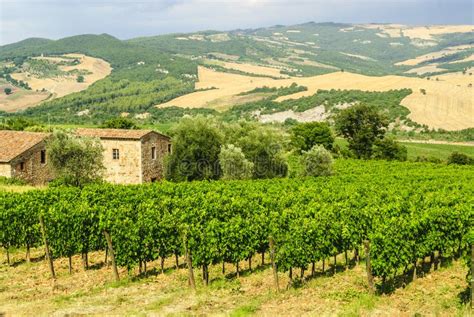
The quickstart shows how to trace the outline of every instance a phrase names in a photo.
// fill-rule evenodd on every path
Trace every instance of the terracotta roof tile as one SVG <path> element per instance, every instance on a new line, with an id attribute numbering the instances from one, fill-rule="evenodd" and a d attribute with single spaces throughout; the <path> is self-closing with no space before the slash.
<path id="1" fill-rule="evenodd" d="M 39 143 L 46 139 L 51 133 L 26 132 L 20 131 L 0 130 L 0 162 L 9 162 L 15 158 Z"/>
<path id="2" fill-rule="evenodd" d="M 152 130 L 138 130 L 116 129 L 108 129 L 86 128 L 76 128 L 76 134 L 80 136 L 92 137 L 106 139 L 126 139 L 139 140 L 150 133 L 156 133 L 166 137 L 168 137 Z"/>

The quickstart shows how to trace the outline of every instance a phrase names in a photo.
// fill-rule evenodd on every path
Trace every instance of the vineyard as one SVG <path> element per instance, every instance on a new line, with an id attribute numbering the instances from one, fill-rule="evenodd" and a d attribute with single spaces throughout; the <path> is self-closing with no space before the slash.
<path id="1" fill-rule="evenodd" d="M 53 259 L 81 254 L 87 264 L 87 253 L 106 249 L 111 262 L 130 271 L 138 266 L 141 273 L 147 270 L 146 264 L 151 261 L 185 258 L 187 266 L 201 269 L 205 285 L 209 282 L 209 266 L 233 263 L 238 278 L 241 263 L 257 256 L 273 266 L 275 287 L 287 286 L 278 284 L 278 272 L 288 272 L 291 281 L 299 279 L 293 271 L 314 273 L 316 263 L 323 261 L 328 269 L 335 258 L 342 255 L 348 264 L 348 255 L 367 254 L 369 291 L 383 292 L 400 276 L 411 274 L 415 278 L 422 261 L 429 257 L 435 268 L 442 259 L 451 259 L 466 256 L 470 250 L 469 232 L 474 224 L 474 169 L 467 167 L 443 166 L 419 163 L 361 162 L 341 159 L 338 163 L 338 174 L 332 177 L 251 181 L 229 181 L 178 183 L 165 183 L 135 186 L 95 185 L 81 189 L 69 188 L 53 188 L 22 193 L 0 193 L 0 243 L 8 255 L 8 248 L 25 248 L 45 247 Z M 189 269 L 189 282 L 194 283 L 194 271 Z M 54 264 L 51 260 L 51 273 L 54 273 Z M 115 278 L 120 278 L 116 269 Z"/>

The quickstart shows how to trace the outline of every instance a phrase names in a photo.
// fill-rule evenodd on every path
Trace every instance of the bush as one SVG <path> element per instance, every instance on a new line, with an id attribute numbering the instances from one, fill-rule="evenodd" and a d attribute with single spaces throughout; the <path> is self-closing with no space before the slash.
<path id="1" fill-rule="evenodd" d="M 254 164 L 246 159 L 244 154 L 240 148 L 230 144 L 230 145 L 223 146 L 219 155 L 219 161 L 222 171 L 222 178 L 227 180 L 232 179 L 247 179 L 251 178 L 253 174 Z"/>
<path id="2" fill-rule="evenodd" d="M 20 179 L 14 178 L 7 178 L 9 177 L 0 176 L 0 185 L 25 185 L 27 184 L 26 181 Z"/>
<path id="3" fill-rule="evenodd" d="M 118 118 L 111 119 L 104 122 L 104 124 L 100 127 L 104 128 L 119 129 L 138 129 L 138 127 L 135 122 L 130 119 L 122 117 L 118 117 Z"/>
<path id="4" fill-rule="evenodd" d="M 333 147 L 334 139 L 335 139 L 333 134 L 328 123 L 324 122 L 310 122 L 296 125 L 292 130 L 292 135 L 291 140 L 292 144 L 300 153 L 304 151 L 308 151 L 316 145 L 323 145 L 326 149 L 331 150 Z"/>
<path id="5" fill-rule="evenodd" d="M 391 160 L 406 161 L 407 159 L 407 148 L 399 143 L 393 138 L 387 137 L 381 140 L 376 140 L 373 151 L 374 158 L 379 159 Z"/>
<path id="6" fill-rule="evenodd" d="M 311 150 L 303 152 L 301 159 L 301 163 L 304 168 L 302 172 L 303 176 L 328 176 L 333 174 L 333 158 L 330 152 L 320 145 L 315 145 Z"/>
<path id="7" fill-rule="evenodd" d="M 457 152 L 453 152 L 448 158 L 448 164 L 467 165 L 469 165 L 474 164 L 474 159 L 465 154 Z"/>
<path id="8" fill-rule="evenodd" d="M 430 156 L 429 157 L 423 156 L 417 156 L 415 160 L 415 162 L 428 162 L 432 163 L 439 164 L 443 162 L 442 160 L 436 157 Z"/>

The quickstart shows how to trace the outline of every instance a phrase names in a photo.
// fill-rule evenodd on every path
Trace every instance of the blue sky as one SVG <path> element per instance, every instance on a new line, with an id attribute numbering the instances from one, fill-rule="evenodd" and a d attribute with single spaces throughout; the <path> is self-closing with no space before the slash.
<path id="1" fill-rule="evenodd" d="M 473 0 L 286 0 L 141 0 L 135 1 L 127 0 L 0 0 L 0 44 L 12 43 L 30 37 L 42 37 L 56 39 L 67 36 L 88 33 L 107 33 L 122 39 L 144 36 L 180 32 L 190 32 L 209 29 L 226 30 L 241 28 L 253 28 L 278 24 L 294 24 L 312 21 L 318 22 L 381 23 L 397 23 L 423 25 L 428 24 L 474 24 Z"/>

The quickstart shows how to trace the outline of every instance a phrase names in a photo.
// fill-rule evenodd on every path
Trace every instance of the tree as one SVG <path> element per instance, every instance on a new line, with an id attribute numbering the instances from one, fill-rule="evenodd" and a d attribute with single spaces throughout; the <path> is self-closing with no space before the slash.
<path id="1" fill-rule="evenodd" d="M 219 155 L 219 161 L 222 171 L 222 179 L 247 179 L 252 177 L 253 173 L 254 164 L 246 159 L 244 154 L 241 149 L 231 144 L 222 147 L 221 151 Z"/>
<path id="2" fill-rule="evenodd" d="M 175 181 L 188 181 L 210 179 L 218 179 L 221 174 L 219 163 L 219 155 L 223 141 L 223 136 L 217 127 L 216 123 L 213 119 L 200 116 L 193 118 L 184 116 L 171 132 L 173 139 L 173 151 L 166 161 L 166 178 Z"/>
<path id="3" fill-rule="evenodd" d="M 103 163 L 103 148 L 99 140 L 81 137 L 81 138 L 59 131 L 54 133 L 52 137 L 47 142 L 47 152 L 49 157 L 49 161 L 55 174 L 62 183 L 73 186 L 82 187 L 83 185 L 101 180 L 104 168 Z"/>
<path id="4" fill-rule="evenodd" d="M 363 104 L 360 104 L 341 111 L 336 118 L 336 128 L 339 133 L 348 140 L 350 150 L 354 153 L 357 158 L 369 159 L 372 155 L 372 150 L 374 142 L 378 139 L 382 139 L 388 126 L 388 122 L 385 117 L 378 113 L 376 109 Z"/>
<path id="5" fill-rule="evenodd" d="M 407 160 L 407 148 L 399 143 L 394 138 L 388 137 L 383 138 L 385 139 L 380 140 L 376 140 L 373 151 L 373 158 L 379 159 L 405 161 Z"/>
<path id="6" fill-rule="evenodd" d="M 8 87 L 6 87 L 5 89 L 4 87 L 4 92 L 6 95 L 10 95 L 12 92 L 12 88 Z"/>
<path id="7" fill-rule="evenodd" d="M 455 152 L 453 152 L 448 158 L 448 164 L 467 165 L 474 164 L 474 159 L 463 153 Z"/>
<path id="8" fill-rule="evenodd" d="M 268 126 L 263 126 L 256 123 L 246 122 L 241 122 L 237 124 L 226 126 L 226 143 L 234 144 L 241 148 L 246 158 L 254 164 L 253 178 L 264 178 L 285 177 L 288 172 L 288 165 L 284 156 L 283 151 L 286 141 L 286 136 L 276 129 Z"/>
<path id="9" fill-rule="evenodd" d="M 78 83 L 82 83 L 86 80 L 85 79 L 83 75 L 81 75 L 77 76 L 77 79 L 76 79 Z"/>
<path id="10" fill-rule="evenodd" d="M 333 158 L 330 152 L 321 145 L 316 145 L 308 151 L 303 151 L 301 158 L 301 163 L 304 168 L 302 172 L 303 176 L 330 176 L 333 172 Z"/>
<path id="11" fill-rule="evenodd" d="M 328 123 L 324 122 L 310 122 L 296 125 L 292 130 L 291 141 L 292 144 L 300 153 L 304 151 L 308 151 L 316 145 L 323 145 L 327 150 L 332 150 L 334 141 L 334 136 L 332 132 Z"/>
<path id="12" fill-rule="evenodd" d="M 138 127 L 134 121 L 130 119 L 122 117 L 117 117 L 119 118 L 115 118 L 105 121 L 104 124 L 100 127 L 104 128 L 121 129 L 138 129 Z"/>

